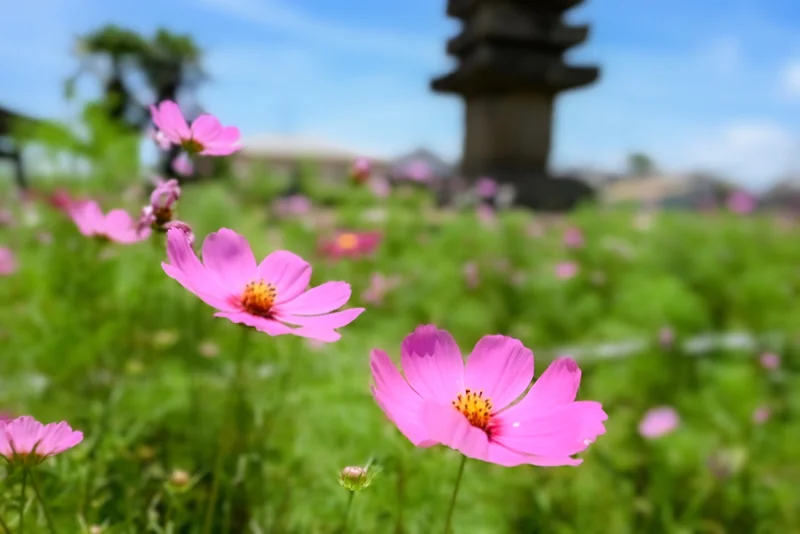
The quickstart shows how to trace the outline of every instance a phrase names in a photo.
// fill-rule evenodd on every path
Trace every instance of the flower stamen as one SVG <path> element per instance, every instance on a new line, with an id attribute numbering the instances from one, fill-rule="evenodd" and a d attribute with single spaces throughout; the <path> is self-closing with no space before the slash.
<path id="1" fill-rule="evenodd" d="M 262 280 L 258 280 L 247 284 L 243 293 L 240 298 L 240 304 L 244 310 L 253 315 L 264 317 L 270 317 L 277 296 L 277 292 L 275 286 Z"/>
<path id="2" fill-rule="evenodd" d="M 358 236 L 352 233 L 345 233 L 338 236 L 336 240 L 336 244 L 339 249 L 348 251 L 353 250 L 357 247 L 359 241 Z"/>
<path id="3" fill-rule="evenodd" d="M 489 426 L 491 421 L 492 407 L 491 400 L 483 397 L 483 391 L 475 392 L 467 388 L 463 394 L 458 394 L 456 400 L 452 401 L 452 405 L 461 413 L 463 414 L 471 425 L 475 427 L 488 432 Z"/>

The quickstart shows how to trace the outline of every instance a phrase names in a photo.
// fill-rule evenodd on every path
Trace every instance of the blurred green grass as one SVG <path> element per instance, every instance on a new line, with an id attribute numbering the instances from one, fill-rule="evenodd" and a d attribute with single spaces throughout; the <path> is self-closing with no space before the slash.
<path id="1" fill-rule="evenodd" d="M 266 204 L 224 182 L 186 187 L 178 210 L 199 237 L 226 226 L 248 236 L 258 258 L 279 247 L 294 251 L 313 263 L 313 284 L 342 279 L 353 285 L 352 305 L 358 304 L 373 272 L 403 277 L 401 284 L 342 331 L 342 341 L 319 348 L 299 339 L 252 334 L 247 355 L 246 416 L 253 422 L 245 453 L 227 456 L 214 532 L 244 532 L 339 533 L 348 494 L 336 482 L 339 469 L 376 459 L 383 473 L 354 502 L 351 533 L 440 533 L 460 456 L 447 448 L 415 450 L 385 418 L 369 394 L 369 349 L 383 348 L 396 358 L 402 338 L 423 322 L 451 330 L 466 355 L 483 334 L 502 333 L 518 337 L 537 354 L 565 345 L 646 337 L 653 344 L 628 359 L 580 362 L 584 372 L 579 398 L 600 400 L 609 414 L 608 431 L 584 455 L 584 464 L 576 468 L 506 468 L 470 461 L 456 510 L 455 533 L 791 532 L 800 528 L 800 472 L 795 445 L 800 437 L 800 385 L 796 342 L 800 283 L 800 231 L 769 216 L 739 217 L 728 214 L 656 213 L 649 230 L 636 229 L 633 212 L 586 209 L 564 219 L 535 219 L 547 228 L 541 238 L 528 235 L 535 218 L 524 212 L 501 212 L 493 223 L 483 223 L 471 212 L 438 214 L 415 192 L 376 202 L 359 192 L 340 193 L 338 206 L 295 219 L 275 220 Z M 46 421 L 66 420 L 87 434 L 83 445 L 43 465 L 39 477 L 62 532 L 81 532 L 81 525 L 106 525 L 104 532 L 201 532 L 220 439 L 229 431 L 227 389 L 241 332 L 163 274 L 164 247 L 159 239 L 133 246 L 102 245 L 81 236 L 66 217 L 43 205 L 7 204 L 23 222 L 23 212 L 36 211 L 38 223 L 0 228 L 0 242 L 16 251 L 21 270 L 0 282 L 0 408 Z M 657 345 L 657 333 L 666 325 L 681 339 L 709 331 L 778 332 L 784 341 L 755 350 L 715 351 L 696 358 Z M 385 239 L 374 257 L 336 263 L 317 254 L 317 239 L 336 228 L 382 229 Z M 675 405 L 684 420 L 680 430 L 656 441 L 644 442 L 635 431 L 644 411 L 659 404 Z M 566 225 L 579 225 L 586 237 L 586 247 L 567 251 L 560 241 Z M 758 366 L 758 354 L 768 349 L 784 357 L 781 369 L 771 374 Z M 0 511 L 12 526 L 18 487 L 7 484 Z M 553 267 L 560 261 L 577 261 L 581 272 L 572 280 L 557 280 Z M 177 489 L 168 479 L 179 468 L 194 477 L 191 487 Z M 752 423 L 752 411 L 763 404 L 772 407 L 772 418 L 763 425 Z M 463 277 L 466 262 L 477 263 L 480 283 L 472 288 Z M 103 201 L 106 210 L 124 201 L 111 194 Z M 540 356 L 535 363 L 538 375 L 549 362 Z M 744 462 L 731 461 L 744 450 Z"/>

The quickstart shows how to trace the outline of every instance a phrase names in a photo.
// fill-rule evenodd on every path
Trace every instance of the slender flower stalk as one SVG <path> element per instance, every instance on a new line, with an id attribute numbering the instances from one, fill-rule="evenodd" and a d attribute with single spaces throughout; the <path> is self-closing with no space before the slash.
<path id="1" fill-rule="evenodd" d="M 345 534 L 349 531 L 349 518 L 351 509 L 355 494 L 355 491 L 351 491 L 349 494 L 347 503 L 344 514 L 343 523 L 342 533 Z"/>
<path id="2" fill-rule="evenodd" d="M 452 519 L 459 490 L 467 459 L 467 456 L 462 456 L 458 472 L 451 497 L 445 525 L 444 534 L 450 534 L 452 527 Z"/>
<path id="3" fill-rule="evenodd" d="M 31 485 L 34 490 L 36 496 L 39 503 L 42 508 L 48 528 L 51 534 L 56 534 L 56 530 L 55 530 L 51 515 L 45 501 L 42 496 L 32 470 L 31 469 L 30 474 Z"/>
<path id="4" fill-rule="evenodd" d="M 27 482 L 27 477 L 28 473 L 27 469 L 23 471 L 22 479 L 19 502 L 19 534 L 24 534 L 24 521 L 25 501 L 26 501 L 25 497 Z"/>

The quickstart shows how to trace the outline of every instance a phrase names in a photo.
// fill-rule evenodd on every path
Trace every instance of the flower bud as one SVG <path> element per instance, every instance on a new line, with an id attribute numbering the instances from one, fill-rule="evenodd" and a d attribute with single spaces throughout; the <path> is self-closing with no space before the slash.
<path id="1" fill-rule="evenodd" d="M 371 483 L 376 473 L 372 471 L 368 471 L 368 467 L 353 466 L 349 466 L 342 469 L 340 473 L 339 480 L 340 485 L 346 489 L 353 492 L 362 490 L 368 487 Z"/>
<path id="2" fill-rule="evenodd" d="M 176 469 L 172 473 L 168 482 L 173 486 L 177 488 L 181 488 L 186 487 L 190 483 L 191 479 L 189 473 L 183 470 Z"/>

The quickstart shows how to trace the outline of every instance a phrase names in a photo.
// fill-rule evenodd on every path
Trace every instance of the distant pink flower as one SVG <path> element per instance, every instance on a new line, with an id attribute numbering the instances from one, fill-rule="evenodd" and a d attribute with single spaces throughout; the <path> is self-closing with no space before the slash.
<path id="1" fill-rule="evenodd" d="M 428 182 L 433 176 L 431 168 L 425 161 L 419 160 L 415 160 L 405 165 L 401 172 L 401 177 L 417 182 Z"/>
<path id="2" fill-rule="evenodd" d="M 766 423 L 771 416 L 771 409 L 767 406 L 758 406 L 754 411 L 752 415 L 752 419 L 755 424 L 760 425 Z"/>
<path id="3" fill-rule="evenodd" d="M 107 215 L 103 214 L 101 209 L 95 201 L 78 201 L 71 205 L 68 212 L 81 233 L 86 236 L 103 238 L 123 244 L 130 244 L 147 239 L 150 235 L 150 228 L 140 230 L 137 224 L 126 211 L 119 209 L 111 210 Z"/>
<path id="4" fill-rule="evenodd" d="M 463 269 L 463 274 L 467 287 L 471 289 L 475 289 L 479 285 L 480 281 L 479 267 L 475 261 L 469 261 L 464 264 Z"/>
<path id="5" fill-rule="evenodd" d="M 755 197 L 745 191 L 739 190 L 730 195 L 727 201 L 728 210 L 738 214 L 748 214 L 754 211 L 756 207 L 756 201 Z"/>
<path id="6" fill-rule="evenodd" d="M 475 189 L 479 197 L 483 199 L 493 199 L 497 195 L 498 189 L 498 185 L 496 181 L 490 178 L 480 178 L 475 185 Z"/>
<path id="7" fill-rule="evenodd" d="M 653 439 L 661 437 L 672 432 L 679 426 L 680 422 L 678 414 L 672 407 L 666 406 L 661 406 L 650 410 L 646 413 L 639 426 L 639 432 L 645 439 Z"/>
<path id="8" fill-rule="evenodd" d="M 9 276 L 15 273 L 17 269 L 17 262 L 14 253 L 8 248 L 0 246 L 0 276 Z"/>
<path id="9" fill-rule="evenodd" d="M 494 209 L 490 206 L 486 204 L 479 204 L 476 208 L 476 214 L 480 222 L 486 225 L 493 225 L 496 220 L 496 215 Z"/>
<path id="10" fill-rule="evenodd" d="M 351 170 L 351 176 L 354 182 L 359 183 L 365 183 L 369 179 L 372 169 L 371 162 L 367 159 L 362 157 L 355 160 Z"/>
<path id="11" fill-rule="evenodd" d="M 169 150 L 171 143 L 169 139 L 167 139 L 164 133 L 152 127 L 148 132 L 148 137 L 150 137 L 154 142 L 160 150 L 165 151 Z"/>
<path id="12" fill-rule="evenodd" d="M 14 222 L 14 216 L 10 211 L 6 209 L 0 208 L 0 226 L 11 226 Z"/>
<path id="13" fill-rule="evenodd" d="M 288 251 L 274 251 L 258 264 L 246 239 L 232 230 L 224 228 L 207 236 L 202 247 L 202 264 L 191 248 L 185 233 L 177 229 L 167 231 L 167 252 L 170 263 L 161 263 L 165 273 L 210 306 L 219 310 L 215 315 L 243 325 L 252 327 L 271 336 L 290 334 L 332 343 L 342 337 L 335 330 L 350 323 L 363 312 L 363 308 L 354 308 L 333 312 L 345 304 L 351 296 L 350 284 L 342 282 L 328 282 L 308 290 L 312 269 L 303 259 Z"/>
<path id="14" fill-rule="evenodd" d="M 568 248 L 581 248 L 584 244 L 584 237 L 582 232 L 580 228 L 572 226 L 566 229 L 563 235 L 563 244 Z"/>
<path id="15" fill-rule="evenodd" d="M 391 193 L 391 186 L 389 182 L 385 177 L 381 176 L 373 176 L 369 182 L 370 188 L 375 195 L 380 198 L 387 198 Z"/>
<path id="16" fill-rule="evenodd" d="M 658 341 L 662 348 L 667 348 L 671 347 L 674 342 L 675 336 L 673 329 L 668 326 L 665 326 L 660 329 L 658 336 Z"/>
<path id="17" fill-rule="evenodd" d="M 149 106 L 153 121 L 161 133 L 172 143 L 180 146 L 190 154 L 196 154 L 214 156 L 225 156 L 240 150 L 238 143 L 240 136 L 239 129 L 233 126 L 223 127 L 217 118 L 209 114 L 202 114 L 193 121 L 190 128 L 179 107 L 175 102 L 167 100 L 162 102 L 157 106 Z"/>
<path id="18" fill-rule="evenodd" d="M 322 253 L 332 258 L 351 257 L 359 257 L 371 254 L 376 250 L 382 239 L 382 232 L 374 231 L 367 232 L 341 232 L 332 238 L 323 238 L 320 243 L 320 249 Z"/>
<path id="19" fill-rule="evenodd" d="M 296 194 L 276 200 L 273 210 L 280 216 L 300 216 L 311 212 L 312 204 L 309 198 L 301 194 Z"/>
<path id="20" fill-rule="evenodd" d="M 781 359 L 778 355 L 771 353 L 765 353 L 760 356 L 760 361 L 761 365 L 764 369 L 771 370 L 775 370 L 779 368 L 781 364 Z"/>
<path id="21" fill-rule="evenodd" d="M 577 263 L 573 262 L 562 262 L 556 265 L 555 270 L 556 277 L 563 280 L 571 279 L 577 275 L 579 271 L 579 267 Z"/>
<path id="22" fill-rule="evenodd" d="M 0 423 L 0 454 L 14 465 L 36 466 L 49 457 L 65 451 L 79 444 L 83 439 L 83 432 L 75 431 L 65 422 L 55 423 L 44 425 L 29 416 L 22 416 L 8 422 Z"/>
<path id="23" fill-rule="evenodd" d="M 68 191 L 64 189 L 58 189 L 48 196 L 47 200 L 49 204 L 58 210 L 68 213 L 71 206 L 76 201 Z"/>
<path id="24" fill-rule="evenodd" d="M 185 177 L 191 177 L 194 173 L 194 167 L 193 163 L 191 159 L 186 153 L 181 153 L 172 163 L 172 170 L 180 176 Z"/>
<path id="25" fill-rule="evenodd" d="M 386 294 L 397 286 L 400 282 L 400 278 L 396 276 L 386 276 L 381 273 L 373 273 L 370 278 L 370 286 L 363 292 L 361 297 L 363 301 L 375 305 L 381 305 Z"/>
<path id="26" fill-rule="evenodd" d="M 374 383 L 372 391 L 378 405 L 406 438 L 419 448 L 442 444 L 456 450 L 468 457 L 509 467 L 524 464 L 543 466 L 579 465 L 583 460 L 571 457 L 586 449 L 605 430 L 603 422 L 608 418 L 599 402 L 575 401 L 582 373 L 573 359 L 565 358 L 556 359 L 526 393 L 534 372 L 533 353 L 518 340 L 500 335 L 485 336 L 475 346 L 465 365 L 459 348 L 450 334 L 431 325 L 423 325 L 405 338 L 401 346 L 401 363 L 405 378 L 383 350 L 372 350 L 371 366 Z"/>

